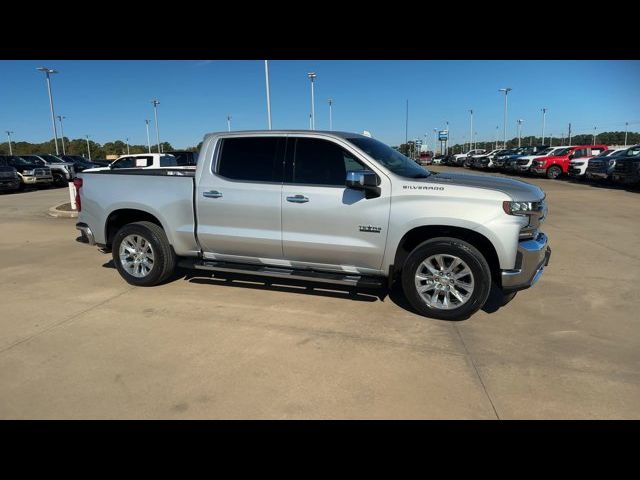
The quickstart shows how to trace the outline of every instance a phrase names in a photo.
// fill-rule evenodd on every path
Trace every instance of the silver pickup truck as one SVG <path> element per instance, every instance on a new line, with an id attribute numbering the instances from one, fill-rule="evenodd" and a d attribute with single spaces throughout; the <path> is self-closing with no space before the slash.
<path id="1" fill-rule="evenodd" d="M 169 278 L 177 264 L 203 270 L 300 279 L 359 287 L 389 287 L 398 279 L 410 304 L 424 316 L 454 320 L 468 318 L 486 303 L 492 282 L 509 297 L 537 282 L 550 258 L 547 236 L 538 229 L 547 214 L 544 191 L 523 181 L 495 177 L 430 172 L 378 140 L 354 133 L 339 132 L 276 130 L 214 133 L 205 136 L 195 171 L 126 169 L 80 173 L 76 179 L 79 240 L 111 252 L 118 271 L 129 284 L 151 287 Z"/>

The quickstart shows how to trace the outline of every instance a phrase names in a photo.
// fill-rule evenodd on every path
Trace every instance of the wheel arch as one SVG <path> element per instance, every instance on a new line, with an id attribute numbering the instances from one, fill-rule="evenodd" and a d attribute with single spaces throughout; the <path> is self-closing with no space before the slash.
<path id="1" fill-rule="evenodd" d="M 487 261 L 491 271 L 492 279 L 497 285 L 501 286 L 501 274 L 499 258 L 495 248 L 491 241 L 483 234 L 468 228 L 445 225 L 428 225 L 426 226 L 418 226 L 406 232 L 401 239 L 396 249 L 394 260 L 393 277 L 399 275 L 406 259 L 412 250 L 420 244 L 430 239 L 440 237 L 448 237 L 460 239 L 472 245 L 480 251 Z"/>
<path id="2" fill-rule="evenodd" d="M 132 208 L 121 208 L 110 212 L 106 220 L 104 229 L 106 245 L 109 247 L 112 245 L 113 239 L 118 230 L 123 226 L 130 223 L 142 221 L 148 221 L 157 225 L 166 230 L 162 223 L 155 215 L 143 210 Z"/>

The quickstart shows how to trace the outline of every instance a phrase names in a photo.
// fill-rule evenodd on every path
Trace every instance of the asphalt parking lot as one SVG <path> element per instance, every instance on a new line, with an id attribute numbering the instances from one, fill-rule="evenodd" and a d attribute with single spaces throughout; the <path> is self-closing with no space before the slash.
<path id="1" fill-rule="evenodd" d="M 547 179 L 528 179 L 546 190 L 550 211 L 544 230 L 551 236 L 552 260 L 540 282 L 500 309 L 489 308 L 460 323 L 423 318 L 406 309 L 397 294 L 319 290 L 292 283 L 265 285 L 262 281 L 182 275 L 161 286 L 144 289 L 125 284 L 110 262 L 111 257 L 76 241 L 75 219 L 49 217 L 48 208 L 69 198 L 66 188 L 0 195 L 0 393 L 0 419 L 153 418 L 414 418 L 483 419 L 640 418 L 640 225 L 637 218 L 640 193 Z M 438 171 L 462 169 L 432 167 Z"/>

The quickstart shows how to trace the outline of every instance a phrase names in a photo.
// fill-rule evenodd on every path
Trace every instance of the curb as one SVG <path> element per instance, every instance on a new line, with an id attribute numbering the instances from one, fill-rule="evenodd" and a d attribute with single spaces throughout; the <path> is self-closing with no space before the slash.
<path id="1" fill-rule="evenodd" d="M 58 218 L 78 218 L 78 211 L 66 211 L 58 210 L 58 208 L 64 205 L 69 204 L 69 202 L 63 202 L 48 209 L 48 215 Z"/>

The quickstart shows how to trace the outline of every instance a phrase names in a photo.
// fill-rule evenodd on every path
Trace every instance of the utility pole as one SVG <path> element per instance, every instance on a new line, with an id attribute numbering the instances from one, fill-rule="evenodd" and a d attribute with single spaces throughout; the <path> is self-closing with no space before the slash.
<path id="1" fill-rule="evenodd" d="M 6 132 L 8 137 L 9 150 L 9 154 L 13 156 L 12 151 L 11 134 L 15 132 L 7 130 Z"/>
<path id="2" fill-rule="evenodd" d="M 63 155 L 66 155 L 65 146 L 64 136 L 63 125 L 63 119 L 67 119 L 65 118 L 67 117 L 58 115 L 57 117 L 60 123 L 61 131 L 61 135 L 62 145 Z"/>
<path id="3" fill-rule="evenodd" d="M 58 143 L 57 128 L 55 118 L 54 108 L 52 95 L 51 86 L 50 74 L 57 74 L 58 71 L 44 67 L 40 67 L 36 69 L 46 74 L 46 79 L 48 91 L 50 106 L 51 118 L 53 127 L 54 139 L 56 150 L 56 155 L 59 155 Z"/>
<path id="4" fill-rule="evenodd" d="M 153 104 L 154 110 L 155 122 L 157 141 L 158 153 L 161 153 L 160 140 L 158 122 L 157 109 L 157 105 L 161 103 L 156 99 L 154 99 L 150 102 Z"/>
<path id="5" fill-rule="evenodd" d="M 150 121 L 147 119 L 145 119 L 146 129 L 147 140 L 148 146 L 148 153 L 151 153 L 151 148 L 149 130 L 149 125 Z"/>
<path id="6" fill-rule="evenodd" d="M 625 122 L 625 136 L 624 145 L 626 148 L 627 144 L 627 140 L 628 128 L 628 122 Z"/>
<path id="7" fill-rule="evenodd" d="M 316 77 L 317 77 L 316 73 L 310 71 L 307 75 L 311 82 L 311 130 L 315 130 L 315 121 L 314 90 L 314 82 Z"/>
<path id="8" fill-rule="evenodd" d="M 270 97 L 269 75 L 269 71 L 268 60 L 265 60 L 265 71 L 266 93 L 267 107 L 268 125 L 268 129 L 271 130 L 272 128 L 271 112 Z"/>
<path id="9" fill-rule="evenodd" d="M 523 122 L 522 118 L 517 120 L 518 128 L 518 147 L 521 147 L 521 126 Z"/>
<path id="10" fill-rule="evenodd" d="M 89 135 L 87 133 L 86 138 L 86 142 L 87 146 L 88 156 L 89 161 L 91 161 L 91 155 L 89 139 Z"/>

